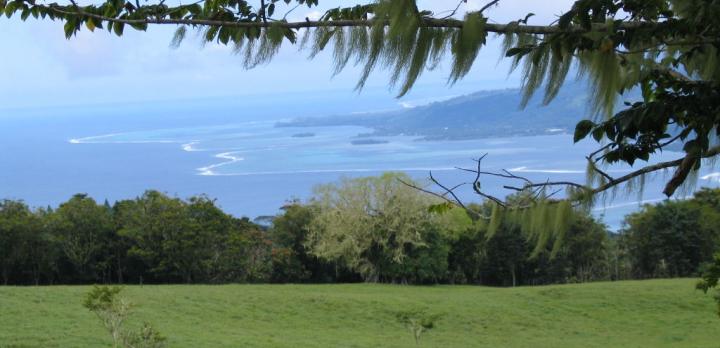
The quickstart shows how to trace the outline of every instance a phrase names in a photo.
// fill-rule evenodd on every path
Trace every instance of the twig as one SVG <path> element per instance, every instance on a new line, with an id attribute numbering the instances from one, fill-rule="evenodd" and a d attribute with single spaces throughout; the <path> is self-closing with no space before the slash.
<path id="1" fill-rule="evenodd" d="M 267 24 L 267 17 L 266 13 L 267 9 L 266 10 L 265 0 L 260 0 L 261 4 L 261 11 L 260 11 L 262 18 L 264 24 Z"/>
<path id="2" fill-rule="evenodd" d="M 283 20 L 286 20 L 287 16 L 301 5 L 301 4 L 298 3 L 298 4 L 286 12 L 284 16 L 283 15 Z"/>
<path id="3" fill-rule="evenodd" d="M 591 167 L 591 169 L 595 171 L 607 179 L 608 181 L 613 182 L 615 179 L 605 172 L 599 169 L 593 161 L 590 156 L 585 157 L 588 161 Z"/>
<path id="4" fill-rule="evenodd" d="M 490 8 L 490 7 L 498 4 L 500 0 L 493 0 L 481 8 L 478 12 L 479 13 L 483 13 L 486 9 Z"/>
<path id="5" fill-rule="evenodd" d="M 467 0 L 460 0 L 454 10 L 452 10 L 450 14 L 444 17 L 441 18 L 444 19 L 445 19 L 453 17 L 457 12 L 461 6 L 462 4 L 467 2 Z"/>
<path id="6" fill-rule="evenodd" d="M 436 185 L 440 187 L 445 190 L 445 194 L 442 195 L 444 196 L 450 194 L 458 205 L 462 207 L 467 210 L 467 208 L 457 196 L 453 190 L 449 189 L 437 181 L 432 174 L 432 170 L 429 173 L 430 180 Z"/>

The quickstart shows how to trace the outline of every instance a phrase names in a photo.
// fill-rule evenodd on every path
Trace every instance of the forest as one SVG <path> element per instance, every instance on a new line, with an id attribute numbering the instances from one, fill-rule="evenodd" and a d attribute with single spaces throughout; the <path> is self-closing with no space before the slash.
<path id="1" fill-rule="evenodd" d="M 84 194 L 77 194 L 57 207 L 33 208 L 18 200 L 0 201 L 0 269 L 3 285 L 67 284 L 266 283 L 312 283 L 373 282 L 411 284 L 472 284 L 496 286 L 513 286 L 674 277 L 697 277 L 720 249 L 720 189 L 701 189 L 691 199 L 666 201 L 653 205 L 644 205 L 640 211 L 626 216 L 622 229 L 616 234 L 582 208 L 573 210 L 562 238 L 545 240 L 510 222 L 495 226 L 482 219 L 469 216 L 464 209 L 444 207 L 435 198 L 405 184 L 411 179 L 400 173 L 387 173 L 382 176 L 350 179 L 316 187 L 314 197 L 305 202 L 289 201 L 268 225 L 228 215 L 210 197 L 200 196 L 183 199 L 151 190 L 136 198 L 114 202 L 99 202 Z M 491 204 L 470 206 L 479 211 L 492 209 Z"/>

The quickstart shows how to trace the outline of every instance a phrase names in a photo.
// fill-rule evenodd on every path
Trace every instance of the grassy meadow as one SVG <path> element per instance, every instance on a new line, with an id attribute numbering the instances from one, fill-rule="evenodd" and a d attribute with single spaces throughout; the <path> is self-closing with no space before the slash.
<path id="1" fill-rule="evenodd" d="M 194 285 L 126 286 L 121 295 L 135 304 L 132 323 L 150 322 L 167 337 L 169 347 L 416 347 L 411 332 L 396 318 L 400 312 L 418 312 L 440 316 L 432 330 L 421 337 L 421 347 L 720 347 L 720 320 L 716 317 L 713 300 L 695 289 L 693 279 L 670 280 L 633 281 L 518 288 L 495 288 L 464 286 L 432 286 L 426 287 L 360 284 L 344 285 Z M 80 304 L 89 286 L 50 286 L 46 287 L 0 287 L 0 347 L 108 347 L 111 341 L 99 321 Z"/>

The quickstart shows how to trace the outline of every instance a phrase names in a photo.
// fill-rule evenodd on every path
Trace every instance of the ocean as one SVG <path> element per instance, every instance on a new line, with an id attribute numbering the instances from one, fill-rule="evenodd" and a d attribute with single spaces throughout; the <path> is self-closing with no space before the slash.
<path id="1" fill-rule="evenodd" d="M 376 175 L 388 171 L 403 171 L 425 184 L 429 173 L 448 186 L 473 181 L 474 175 L 456 168 L 475 168 L 475 159 L 485 154 L 482 170 L 495 171 L 506 170 L 539 181 L 551 180 L 585 182 L 585 155 L 597 149 L 597 144 L 587 140 L 574 145 L 571 135 L 561 132 L 544 136 L 492 138 L 456 141 L 426 141 L 410 136 L 372 137 L 372 141 L 363 141 L 357 136 L 373 130 L 360 127 L 274 127 L 277 122 L 299 117 L 356 114 L 402 108 L 448 98 L 429 89 L 415 94 L 417 99 L 398 101 L 381 91 L 358 94 L 335 92 L 245 96 L 183 101 L 165 101 L 0 110 L 0 198 L 22 199 L 32 206 L 55 206 L 76 193 L 86 193 L 102 202 L 136 197 L 147 189 L 155 189 L 180 197 L 204 194 L 217 199 L 218 205 L 235 216 L 257 217 L 277 214 L 286 201 L 309 199 L 314 185 L 336 181 L 340 178 Z M 615 198 L 600 201 L 593 212 L 613 229 L 619 228 L 624 215 L 638 209 L 641 204 L 662 201 L 662 180 L 672 173 L 648 178 L 644 193 L 617 194 Z M 481 182 L 484 190 L 498 197 L 510 193 L 503 185 L 522 183 L 483 175 Z M 707 167 L 700 173 L 696 187 L 720 185 L 720 174 Z M 460 195 L 466 201 L 479 201 L 468 186 Z M 680 157 L 680 153 L 664 152 L 658 159 L 666 160 Z M 628 171 L 630 167 L 609 170 L 616 176 Z"/>

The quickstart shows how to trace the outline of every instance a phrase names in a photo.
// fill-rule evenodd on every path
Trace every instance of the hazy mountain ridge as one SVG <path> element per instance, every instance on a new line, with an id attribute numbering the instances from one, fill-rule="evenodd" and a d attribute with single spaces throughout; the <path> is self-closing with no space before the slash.
<path id="1" fill-rule="evenodd" d="M 300 118 L 276 124 L 280 127 L 352 126 L 362 126 L 374 129 L 373 136 L 408 135 L 420 136 L 427 140 L 438 139 L 460 139 L 484 137 L 500 137 L 548 134 L 562 132 L 573 132 L 576 122 L 591 115 L 588 108 L 590 92 L 583 83 L 568 83 L 549 105 L 542 105 L 542 93 L 532 99 L 526 108 L 521 108 L 522 95 L 519 89 L 492 90 L 479 92 L 413 108 L 387 112 L 305 118 Z"/>

